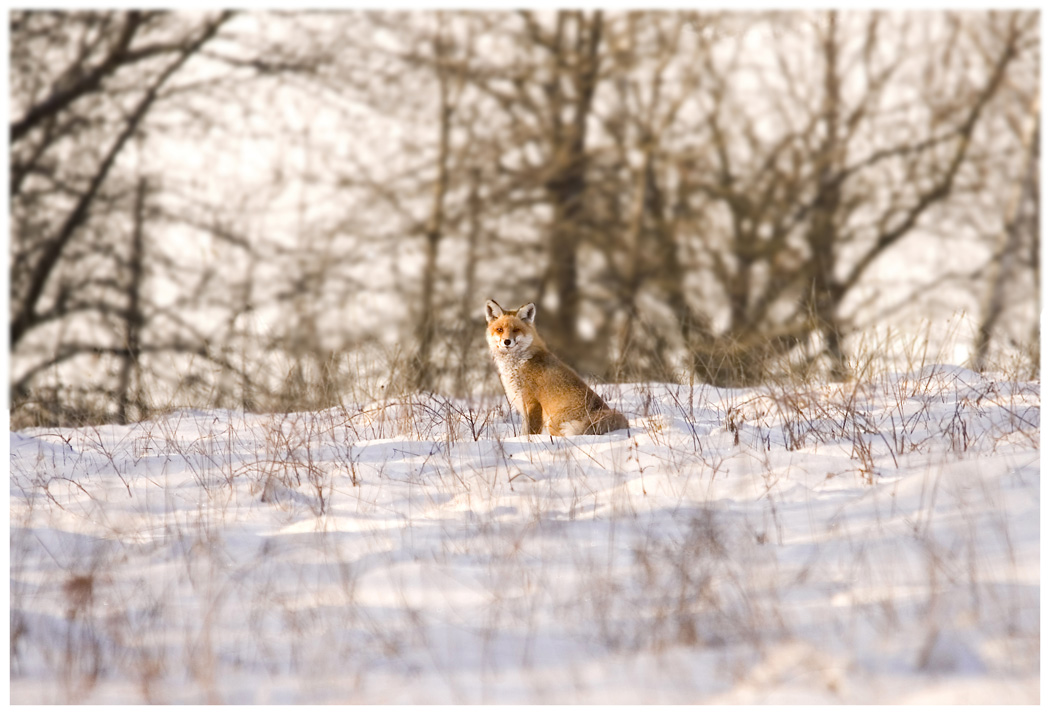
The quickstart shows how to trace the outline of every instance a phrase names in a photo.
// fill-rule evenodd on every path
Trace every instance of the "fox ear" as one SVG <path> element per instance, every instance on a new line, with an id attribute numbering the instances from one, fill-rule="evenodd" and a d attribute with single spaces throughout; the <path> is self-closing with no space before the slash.
<path id="1" fill-rule="evenodd" d="M 486 303 L 485 307 L 486 313 L 486 321 L 491 322 L 505 313 L 496 301 L 490 299 Z"/>
<path id="2" fill-rule="evenodd" d="M 519 308 L 516 312 L 517 317 L 527 324 L 533 324 L 536 316 L 536 308 L 535 304 L 530 302 L 531 303 L 526 304 Z"/>

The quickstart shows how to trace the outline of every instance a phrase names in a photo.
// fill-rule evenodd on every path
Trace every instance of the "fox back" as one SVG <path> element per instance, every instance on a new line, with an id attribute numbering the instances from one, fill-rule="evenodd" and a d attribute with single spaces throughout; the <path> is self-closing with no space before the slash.
<path id="1" fill-rule="evenodd" d="M 600 434 L 630 427 L 625 417 L 607 405 L 573 370 L 551 353 L 535 328 L 536 305 L 529 303 L 514 311 L 504 311 L 494 300 L 486 302 L 487 342 L 509 401 L 522 415 L 525 434 L 539 434 L 545 426 L 550 435 L 563 436 L 583 434 Z"/>

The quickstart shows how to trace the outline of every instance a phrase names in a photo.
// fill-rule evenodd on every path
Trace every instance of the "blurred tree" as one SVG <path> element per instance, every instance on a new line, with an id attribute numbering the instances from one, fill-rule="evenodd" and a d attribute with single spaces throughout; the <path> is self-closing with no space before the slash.
<path id="1" fill-rule="evenodd" d="M 430 391 L 435 389 L 431 352 L 433 348 L 438 319 L 435 307 L 439 246 L 445 230 L 445 206 L 449 190 L 450 136 L 457 99 L 462 94 L 463 74 L 461 64 L 457 72 L 449 60 L 450 49 L 445 27 L 445 17 L 438 12 L 436 28 L 430 42 L 433 54 L 431 65 L 435 72 L 438 88 L 437 122 L 438 134 L 436 165 L 436 176 L 433 183 L 431 208 L 424 230 L 425 239 L 424 262 L 422 280 L 422 298 L 417 325 L 418 344 L 412 361 L 410 379 L 413 389 Z"/>
<path id="2" fill-rule="evenodd" d="M 864 100 L 840 119 L 837 86 L 842 81 L 835 66 L 837 14 L 831 12 L 825 33 L 826 96 L 825 145 L 817 155 L 821 160 L 820 176 L 811 209 L 810 230 L 812 296 L 808 306 L 823 336 L 833 377 L 840 378 L 848 374 L 841 342 L 845 329 L 841 315 L 842 305 L 851 290 L 855 289 L 874 261 L 921 225 L 921 220 L 932 208 L 951 197 L 958 175 L 968 157 L 980 119 L 1002 85 L 1026 32 L 1026 20 L 1021 13 L 1012 13 L 1006 17 L 1006 31 L 987 59 L 987 66 L 976 83 L 964 77 L 956 78 L 958 94 L 952 101 L 934 103 L 924 135 L 917 141 L 888 142 L 852 166 L 842 161 L 828 173 L 826 163 L 833 158 L 848 156 L 848 147 L 840 147 L 834 127 L 839 124 L 848 138 L 867 112 L 869 103 Z M 864 200 L 865 196 L 851 191 L 844 203 L 840 193 L 855 185 L 864 186 L 863 172 L 892 156 L 905 158 L 905 180 L 894 200 L 882 205 Z M 855 215 L 872 211 L 878 212 L 875 231 L 870 231 Z M 878 41 L 876 19 L 869 20 L 868 42 Z M 859 258 L 850 258 L 846 246 L 861 244 Z"/>
<path id="3" fill-rule="evenodd" d="M 70 241 L 87 221 L 99 192 L 123 149 L 134 136 L 167 82 L 218 30 L 231 14 L 223 13 L 184 33 L 175 41 L 145 42 L 132 48 L 132 41 L 163 20 L 162 14 L 131 11 L 118 18 L 112 13 L 70 17 L 63 13 L 39 13 L 22 11 L 12 14 L 12 54 L 22 58 L 34 56 L 45 62 L 28 68 L 31 72 L 52 73 L 53 79 L 35 74 L 13 83 L 13 106 L 22 117 L 11 124 L 11 178 L 12 206 L 16 222 L 32 224 L 33 231 L 17 231 L 14 255 L 12 261 L 12 316 L 10 332 L 11 348 L 16 348 L 28 331 L 37 325 L 65 314 L 64 301 L 72 298 L 66 285 L 49 310 L 41 306 L 45 289 Z M 115 110 L 121 114 L 113 127 L 114 135 L 92 169 L 74 168 L 74 176 L 64 177 L 61 151 L 80 144 L 78 132 L 93 132 L 113 121 L 108 116 Z M 158 60 L 152 74 L 133 80 L 141 89 L 130 106 L 105 106 L 110 102 L 124 103 L 125 87 L 111 87 L 107 81 L 125 68 L 139 66 L 147 59 Z M 70 206 L 67 210 L 54 212 L 62 217 L 54 228 L 47 226 L 54 219 L 40 207 L 44 202 Z M 75 50 L 67 64 L 55 71 L 55 53 Z M 50 45 L 50 41 L 66 42 L 70 33 L 79 33 L 76 46 Z M 102 143 L 104 138 L 94 135 L 94 142 Z M 45 47 L 31 46 L 44 41 Z"/>
<path id="4" fill-rule="evenodd" d="M 910 43 L 929 41 L 880 13 L 849 14 L 850 31 L 843 30 L 839 13 L 832 12 L 790 32 L 767 36 L 778 71 L 741 61 L 749 33 L 741 32 L 704 43 L 706 105 L 704 122 L 711 148 L 696 153 L 689 179 L 714 206 L 691 208 L 694 219 L 711 227 L 712 208 L 719 205 L 728 221 L 728 243 L 708 238 L 702 241 L 714 279 L 728 308 L 728 328 L 716 334 L 703 329 L 690 348 L 698 377 L 716 383 L 748 383 L 764 377 L 778 357 L 809 350 L 813 336 L 820 335 L 831 376 L 841 378 L 847 371 L 843 341 L 853 322 L 844 308 L 877 260 L 922 226 L 923 219 L 952 196 L 956 179 L 969 157 L 980 120 L 1002 84 L 1026 34 L 1034 27 L 1021 13 L 995 17 L 1008 25 L 988 57 L 986 67 L 963 71 L 959 58 L 969 51 L 962 38 L 980 21 L 975 17 L 928 15 L 896 19 L 926 33 L 942 32 L 948 35 L 939 53 L 925 52 Z M 765 100 L 737 88 L 757 83 L 769 92 Z M 810 38 L 814 53 L 800 52 L 799 37 Z M 902 110 L 911 116 L 907 132 L 900 129 Z M 808 73 L 819 73 L 821 82 L 801 82 Z"/>
<path id="5" fill-rule="evenodd" d="M 604 325 L 597 332 L 616 336 L 605 348 L 616 355 L 615 373 L 626 379 L 673 380 L 674 372 L 671 350 L 676 328 L 657 321 L 641 307 L 646 302 L 666 305 L 685 331 L 697 321 L 686 298 L 685 271 L 678 248 L 676 213 L 681 204 L 669 205 L 662 177 L 681 176 L 674 154 L 686 138 L 674 131 L 682 125 L 681 116 L 697 109 L 691 102 L 700 81 L 695 43 L 689 42 L 692 31 L 679 14 L 631 12 L 619 21 L 608 21 L 606 34 L 609 51 L 608 92 L 597 112 L 613 149 L 598 153 L 610 159 L 595 161 L 595 239 L 608 267 L 606 278 L 617 298 L 618 326 Z M 679 183 L 680 197 L 688 193 L 685 183 Z M 603 241 L 598 236 L 613 237 Z"/>
<path id="6" fill-rule="evenodd" d="M 547 61 L 539 78 L 546 104 L 545 142 L 548 152 L 544 169 L 544 185 L 552 211 L 548 242 L 547 284 L 554 290 L 557 309 L 544 324 L 545 332 L 553 349 L 572 361 L 577 361 L 580 353 L 578 327 L 580 300 L 577 271 L 578 246 L 586 229 L 586 199 L 588 172 L 588 128 L 599 71 L 603 22 L 602 11 L 596 11 L 589 16 L 581 11 L 558 11 L 553 32 L 548 33 L 528 11 L 522 13 L 530 40 L 547 52 Z"/>
<path id="7" fill-rule="evenodd" d="M 991 262 L 987 296 L 982 306 L 982 315 L 978 328 L 973 363 L 976 370 L 983 371 L 989 367 L 989 359 L 994 331 L 1006 310 L 1007 290 L 1010 279 L 1016 279 L 1018 272 L 1017 265 L 1022 259 L 1022 247 L 1024 243 L 1026 204 L 1031 200 L 1033 207 L 1038 201 L 1037 179 L 1039 160 L 1039 128 L 1040 118 L 1038 95 L 1032 101 L 1020 141 L 1026 151 L 1021 157 L 1026 167 L 1012 189 L 1012 193 L 1004 209 L 1002 230 Z M 1032 261 L 1031 266 L 1034 271 L 1038 270 L 1036 261 Z M 1035 245 L 1038 241 L 1030 241 L 1030 245 Z"/>
<path id="8" fill-rule="evenodd" d="M 634 380 L 671 380 L 683 374 L 717 384 L 752 383 L 798 367 L 842 378 L 852 365 L 851 340 L 861 329 L 937 300 L 947 285 L 986 292 L 974 363 L 992 342 L 1018 339 L 1014 293 L 1038 282 L 1038 133 L 1023 129 L 1038 124 L 1038 26 L 1031 13 L 729 12 L 561 12 L 329 12 L 217 13 L 15 11 L 11 15 L 11 382 L 14 407 L 41 420 L 73 419 L 74 390 L 93 393 L 109 418 L 132 420 L 148 408 L 150 389 L 174 402 L 286 410 L 319 408 L 378 386 L 468 392 L 493 375 L 484 353 L 479 307 L 485 299 L 540 303 L 540 329 L 562 357 L 587 374 Z M 966 240 L 980 248 L 999 242 L 988 263 L 911 260 Z M 903 288 L 886 283 L 887 265 L 905 259 L 914 264 Z"/>
<path id="9" fill-rule="evenodd" d="M 996 101 L 995 113 L 986 129 L 980 148 L 983 156 L 974 169 L 983 191 L 973 193 L 966 219 L 974 231 L 987 238 L 991 254 L 980 279 L 985 280 L 971 363 L 978 371 L 1004 365 L 1004 357 L 1012 351 L 1027 359 L 1036 375 L 1039 363 L 1039 177 L 1041 102 L 1040 98 L 1038 36 L 1028 34 L 1019 49 L 1018 56 Z M 975 44 L 983 58 L 993 51 L 1009 28 L 993 21 L 982 28 Z"/>
<path id="10" fill-rule="evenodd" d="M 520 286 L 530 293 L 519 302 L 533 301 L 553 308 L 541 314 L 542 331 L 552 348 L 570 362 L 586 361 L 588 352 L 579 333 L 581 294 L 579 282 L 579 254 L 582 246 L 593 241 L 589 208 L 589 134 L 593 120 L 594 98 L 601 79 L 603 12 L 561 11 L 552 14 L 521 11 L 514 16 L 519 23 L 491 21 L 489 27 L 507 38 L 506 51 L 488 57 L 468 76 L 501 116 L 490 124 L 490 132 L 503 132 L 485 141 L 504 187 L 501 193 L 512 206 L 544 207 L 542 251 L 514 256 L 516 266 L 501 289 Z M 528 266 L 540 265 L 536 280 L 526 280 Z M 505 304 L 515 299 L 504 297 Z"/>
<path id="11" fill-rule="evenodd" d="M 144 351 L 200 349 L 175 343 L 129 346 L 112 334 L 102 340 L 75 330 L 69 335 L 64 321 L 71 316 L 90 314 L 103 325 L 126 324 L 127 308 L 120 303 L 119 292 L 135 292 L 142 272 L 126 271 L 129 251 L 141 259 L 142 252 L 114 240 L 105 224 L 115 214 L 127 226 L 127 199 L 134 194 L 134 184 L 114 178 L 121 160 L 176 74 L 213 38 L 232 14 L 222 13 L 193 20 L 160 12 L 83 12 L 14 11 L 10 16 L 12 69 L 11 73 L 10 184 L 12 216 L 10 346 L 17 353 L 34 331 L 59 327 L 59 333 L 43 340 L 54 346 L 45 350 L 43 359 L 12 376 L 12 402 L 25 401 L 33 378 L 45 369 L 83 355 L 113 355 L 128 361 Z"/>
<path id="12" fill-rule="evenodd" d="M 127 288 L 128 296 L 125 317 L 126 332 L 124 344 L 126 348 L 121 367 L 118 390 L 117 421 L 126 425 L 129 421 L 130 408 L 135 407 L 140 415 L 146 413 L 140 396 L 141 382 L 139 366 L 140 340 L 142 325 L 141 295 L 143 282 L 145 205 L 149 182 L 143 177 L 138 183 L 135 196 L 131 246 L 128 265 L 129 275 Z M 133 378 L 137 386 L 133 393 Z"/>

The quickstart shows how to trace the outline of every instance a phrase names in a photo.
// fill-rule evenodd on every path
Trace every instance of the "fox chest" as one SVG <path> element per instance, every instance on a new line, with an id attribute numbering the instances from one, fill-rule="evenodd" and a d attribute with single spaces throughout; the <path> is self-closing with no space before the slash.
<path id="1" fill-rule="evenodd" d="M 528 389 L 527 381 L 522 374 L 523 361 L 507 359 L 497 359 L 496 363 L 502 384 L 508 399 L 514 407 L 520 411 L 524 412 L 524 403 L 523 398 Z"/>

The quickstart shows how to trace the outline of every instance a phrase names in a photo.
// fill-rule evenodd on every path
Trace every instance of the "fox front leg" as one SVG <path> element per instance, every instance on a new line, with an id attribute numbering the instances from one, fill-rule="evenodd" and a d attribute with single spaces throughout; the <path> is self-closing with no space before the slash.
<path id="1" fill-rule="evenodd" d="M 531 403 L 526 403 L 525 416 L 523 420 L 526 435 L 537 434 L 541 434 L 543 426 L 542 411 L 540 402 L 536 401 Z"/>

